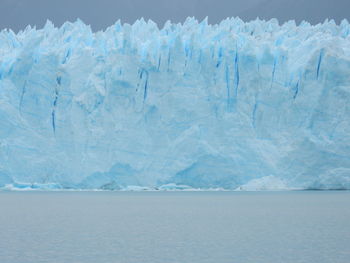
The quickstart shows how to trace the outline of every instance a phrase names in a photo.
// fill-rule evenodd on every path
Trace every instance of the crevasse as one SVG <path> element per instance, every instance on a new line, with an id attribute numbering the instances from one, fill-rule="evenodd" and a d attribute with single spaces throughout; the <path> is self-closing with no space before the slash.
<path id="1" fill-rule="evenodd" d="M 74 23 L 67 22 L 58 29 L 49 21 L 43 29 L 28 28 L 16 34 L 9 29 L 0 32 L 0 187 L 34 188 L 121 189 L 289 189 L 350 189 L 350 24 L 345 20 L 339 25 L 327 20 L 323 24 L 311 25 L 305 21 L 297 26 L 293 20 L 280 26 L 276 20 L 244 22 L 238 18 L 227 19 L 216 25 L 209 25 L 206 20 L 199 22 L 189 17 L 183 24 L 166 23 L 161 30 L 153 21 L 138 20 L 133 25 L 117 23 L 103 31 L 93 33 L 89 27 L 79 20 Z"/>

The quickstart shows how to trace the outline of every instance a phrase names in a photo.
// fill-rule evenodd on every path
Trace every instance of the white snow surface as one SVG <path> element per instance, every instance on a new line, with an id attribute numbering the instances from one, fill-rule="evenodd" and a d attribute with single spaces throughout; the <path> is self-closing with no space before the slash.
<path id="1" fill-rule="evenodd" d="M 68 22 L 57 28 L 49 21 L 43 29 L 28 28 L 16 34 L 10 30 L 0 31 L 0 187 L 59 189 L 132 189 L 243 189 L 350 189 L 350 25 L 345 19 L 339 26 L 331 20 L 314 26 L 306 22 L 296 25 L 294 20 L 279 26 L 277 20 L 244 22 L 238 18 L 229 18 L 216 25 L 209 25 L 206 20 L 199 22 L 189 17 L 182 25 L 167 22 L 161 30 L 153 21 L 138 20 L 133 25 L 117 23 L 103 31 L 93 33 L 89 27 L 79 20 L 74 23 Z"/>

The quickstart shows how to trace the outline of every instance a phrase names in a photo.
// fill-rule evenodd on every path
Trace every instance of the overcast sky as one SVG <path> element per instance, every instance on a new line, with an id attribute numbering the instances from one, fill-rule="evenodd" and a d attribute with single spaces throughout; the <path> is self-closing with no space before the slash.
<path id="1" fill-rule="evenodd" d="M 263 19 L 277 18 L 281 22 L 292 19 L 297 21 L 306 20 L 313 24 L 322 22 L 327 18 L 334 18 L 338 23 L 344 18 L 350 20 L 350 0 L 0 0 L 0 29 L 6 28 L 10 28 L 16 31 L 24 28 L 29 24 L 41 28 L 47 19 L 53 21 L 56 26 L 60 26 L 64 21 L 74 21 L 78 18 L 82 19 L 85 23 L 90 24 L 94 31 L 104 29 L 110 25 L 114 24 L 116 20 L 120 19 L 124 22 L 132 23 L 138 18 L 143 17 L 146 19 L 151 19 L 162 26 L 166 20 L 170 20 L 174 22 L 183 22 L 187 16 L 194 16 L 200 20 L 208 15 L 210 23 L 216 23 L 227 17 L 238 16 L 247 21 L 259 17 Z"/>

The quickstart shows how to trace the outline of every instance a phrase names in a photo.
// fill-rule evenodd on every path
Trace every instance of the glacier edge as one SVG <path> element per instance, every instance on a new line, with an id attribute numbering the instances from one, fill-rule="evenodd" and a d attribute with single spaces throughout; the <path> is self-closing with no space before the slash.
<path id="1" fill-rule="evenodd" d="M 189 18 L 182 24 L 166 23 L 161 30 L 153 21 L 138 20 L 131 25 L 118 22 L 104 31 L 94 33 L 81 21 L 64 24 L 58 29 L 49 21 L 43 29 L 28 28 L 16 34 L 10 30 L 2 30 L 0 36 L 0 187 L 27 189 L 102 189 L 110 190 L 137 189 L 254 189 L 350 189 L 350 25 L 345 19 L 339 26 L 331 20 L 314 26 L 306 22 L 297 25 L 292 20 L 280 26 L 276 20 L 244 22 L 238 18 L 228 18 L 215 26 Z"/>

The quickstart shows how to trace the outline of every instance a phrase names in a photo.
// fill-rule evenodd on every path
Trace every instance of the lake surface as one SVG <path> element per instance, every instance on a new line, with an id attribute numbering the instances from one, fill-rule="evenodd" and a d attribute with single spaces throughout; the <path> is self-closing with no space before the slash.
<path id="1" fill-rule="evenodd" d="M 311 192 L 297 191 L 295 192 L 0 192 L 0 263 L 50 262 L 57 263 L 90 263 L 118 262 L 123 263 L 243 263 L 302 263 L 321 263 L 325 262 L 350 263 L 350 192 Z"/>

